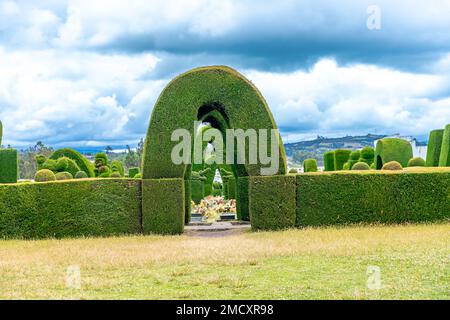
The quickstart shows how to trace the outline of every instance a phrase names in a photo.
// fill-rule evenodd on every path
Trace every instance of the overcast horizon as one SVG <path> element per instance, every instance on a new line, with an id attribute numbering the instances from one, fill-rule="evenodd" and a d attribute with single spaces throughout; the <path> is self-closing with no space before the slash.
<path id="1" fill-rule="evenodd" d="M 450 123 L 450 1 L 350 1 L 329 3 L 325 1 L 271 1 L 260 3 L 249 1 L 83 1 L 42 1 L 36 2 L 0 0 L 0 115 L 4 128 L 3 144 L 24 147 L 40 141 L 52 146 L 89 147 L 136 145 L 140 138 L 144 138 L 155 101 L 164 87 L 173 77 L 194 67 L 209 65 L 227 65 L 238 70 L 256 85 L 267 101 L 286 143 L 323 136 L 331 137 L 354 135 L 399 133 L 424 139 L 430 131 Z M 368 28 L 368 20 L 374 17 L 369 5 L 379 7 L 379 28 Z"/>

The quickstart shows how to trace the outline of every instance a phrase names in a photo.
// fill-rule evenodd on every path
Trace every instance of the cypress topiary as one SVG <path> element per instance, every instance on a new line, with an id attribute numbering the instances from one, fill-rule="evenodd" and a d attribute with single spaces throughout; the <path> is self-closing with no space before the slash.
<path id="1" fill-rule="evenodd" d="M 323 157 L 324 161 L 324 171 L 334 171 L 335 169 L 335 162 L 334 158 L 335 156 L 334 151 L 327 151 L 329 152 L 325 152 Z"/>
<path id="2" fill-rule="evenodd" d="M 106 154 L 104 153 L 99 153 L 95 155 L 95 167 L 94 171 L 96 177 L 105 178 L 110 177 L 111 171 L 110 167 L 108 165 L 108 159 Z"/>
<path id="3" fill-rule="evenodd" d="M 416 158 L 411 158 L 408 162 L 408 167 L 422 167 L 426 166 L 426 164 L 425 160 L 420 157 L 414 157 Z"/>
<path id="4" fill-rule="evenodd" d="M 304 171 L 305 172 L 317 172 L 317 163 L 316 159 L 305 159 L 303 163 Z"/>
<path id="5" fill-rule="evenodd" d="M 358 161 L 360 162 L 364 162 L 371 166 L 373 162 L 374 164 L 375 151 L 372 147 L 366 146 L 362 148 L 360 152 L 360 157 Z"/>
<path id="6" fill-rule="evenodd" d="M 18 154 L 17 150 L 13 149 L 0 149 L 0 183 L 16 183 L 18 179 Z"/>
<path id="7" fill-rule="evenodd" d="M 377 141 L 375 155 L 376 169 L 382 169 L 383 165 L 391 161 L 396 161 L 400 163 L 402 167 L 406 167 L 409 161 L 413 156 L 411 144 L 407 141 L 402 139 L 396 138 L 384 138 Z"/>
<path id="8" fill-rule="evenodd" d="M 402 170 L 403 168 L 401 164 L 399 162 L 395 161 L 391 161 L 386 163 L 385 163 L 381 169 L 382 170 Z"/>
<path id="9" fill-rule="evenodd" d="M 342 170 L 344 165 L 349 159 L 350 155 L 352 151 L 351 150 L 343 149 L 336 149 L 334 153 L 334 169 L 337 171 Z"/>
<path id="10" fill-rule="evenodd" d="M 73 175 L 71 173 L 67 172 L 59 172 L 55 174 L 56 181 L 57 180 L 68 180 L 73 179 Z"/>
<path id="11" fill-rule="evenodd" d="M 129 177 L 131 178 L 135 178 L 136 175 L 140 173 L 140 169 L 137 167 L 131 167 L 133 168 L 129 168 Z"/>
<path id="12" fill-rule="evenodd" d="M 358 163 L 354 164 L 351 170 L 370 170 L 370 169 L 369 165 L 365 162 L 356 162 Z"/>
<path id="13" fill-rule="evenodd" d="M 77 179 L 83 179 L 88 178 L 88 174 L 87 176 L 86 172 L 82 171 L 78 171 L 75 175 L 74 178 Z"/>
<path id="14" fill-rule="evenodd" d="M 78 152 L 72 149 L 68 148 L 62 148 L 64 149 L 59 149 L 53 152 L 51 156 L 49 158 L 53 160 L 58 160 L 59 158 L 66 157 L 74 161 L 80 169 L 80 171 L 84 171 L 88 176 L 89 177 L 95 177 L 94 166 L 92 163 Z"/>
<path id="15" fill-rule="evenodd" d="M 116 172 L 118 172 L 121 178 L 122 177 L 125 175 L 125 171 L 122 162 L 119 160 L 115 160 L 111 162 L 111 166 L 110 166 L 113 173 Z"/>
<path id="16" fill-rule="evenodd" d="M 441 151 L 439 161 L 439 166 L 441 167 L 445 167 L 450 166 L 450 124 L 449 124 L 445 127 L 442 140 Z"/>
<path id="17" fill-rule="evenodd" d="M 55 181 L 56 179 L 56 177 L 52 170 L 46 169 L 42 169 L 38 171 L 37 171 L 34 178 L 35 182 L 40 182 Z"/>
<path id="18" fill-rule="evenodd" d="M 430 132 L 427 149 L 426 164 L 427 167 L 438 167 L 439 165 L 439 160 L 441 152 L 442 142 L 444 131 L 443 129 L 437 129 L 439 130 L 434 130 Z"/>

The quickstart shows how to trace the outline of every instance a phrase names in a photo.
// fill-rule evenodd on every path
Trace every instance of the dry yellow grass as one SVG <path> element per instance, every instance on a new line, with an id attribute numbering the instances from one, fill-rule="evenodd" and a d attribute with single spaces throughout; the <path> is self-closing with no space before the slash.
<path id="1" fill-rule="evenodd" d="M 310 298 L 450 298 L 450 223 L 440 224 L 392 226 L 371 226 L 293 230 L 278 232 L 247 233 L 227 237 L 211 238 L 183 236 L 136 236 L 128 237 L 25 241 L 21 240 L 0 240 L 0 298 L 148 298 L 152 299 L 167 298 L 265 298 Z M 369 265 L 380 266 L 383 284 L 380 290 L 369 290 L 366 285 L 367 277 L 366 272 Z M 79 266 L 81 274 L 81 290 L 66 288 L 66 274 L 68 266 Z"/>

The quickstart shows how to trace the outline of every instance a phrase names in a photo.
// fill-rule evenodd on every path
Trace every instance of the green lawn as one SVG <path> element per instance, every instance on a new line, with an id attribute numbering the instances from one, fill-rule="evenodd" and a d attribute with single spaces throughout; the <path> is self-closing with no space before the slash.
<path id="1" fill-rule="evenodd" d="M 0 298 L 7 299 L 13 298 L 116 299 L 330 299 L 411 299 L 415 298 L 434 299 L 450 299 L 450 223 L 423 225 L 346 227 L 296 230 L 277 232 L 248 233 L 226 237 L 158 236 L 136 236 L 128 237 L 26 241 L 18 240 L 0 240 Z M 367 269 L 370 265 L 380 267 L 381 287 L 378 291 L 367 287 Z M 66 287 L 67 268 L 71 266 L 78 266 L 81 274 L 81 289 Z"/>

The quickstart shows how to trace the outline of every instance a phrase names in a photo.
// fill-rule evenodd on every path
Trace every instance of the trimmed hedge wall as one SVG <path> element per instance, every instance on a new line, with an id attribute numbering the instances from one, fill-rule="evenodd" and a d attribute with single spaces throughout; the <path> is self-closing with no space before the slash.
<path id="1" fill-rule="evenodd" d="M 444 132 L 443 128 L 438 130 L 434 130 L 430 132 L 427 150 L 426 162 L 426 166 L 429 167 L 438 167 L 439 165 L 439 158 L 440 158 L 442 142 Z"/>
<path id="2" fill-rule="evenodd" d="M 276 230 L 294 227 L 296 219 L 296 176 L 292 175 L 277 176 L 249 177 L 249 190 L 251 225 L 253 230 Z"/>
<path id="3" fill-rule="evenodd" d="M 335 162 L 334 158 L 335 156 L 334 151 L 329 151 L 324 153 L 324 171 L 334 171 L 335 169 Z"/>
<path id="4" fill-rule="evenodd" d="M 88 159 L 83 156 L 78 152 L 72 149 L 67 148 L 63 148 L 55 151 L 53 153 L 50 157 L 50 159 L 56 160 L 63 157 L 66 157 L 73 160 L 78 166 L 80 170 L 85 172 L 89 177 L 95 177 L 94 168 L 93 164 L 90 163 Z M 74 174 L 77 172 L 73 173 Z"/>
<path id="5" fill-rule="evenodd" d="M 297 226 L 314 226 L 359 223 L 397 223 L 430 221 L 446 219 L 450 219 L 450 172 L 427 172 L 421 173 L 401 171 L 397 172 L 379 172 L 369 171 L 363 173 L 359 172 L 312 174 L 297 175 Z"/>
<path id="6" fill-rule="evenodd" d="M 229 178 L 227 183 L 228 187 L 228 199 L 236 199 L 237 193 L 236 178 L 232 177 L 233 178 Z"/>
<path id="7" fill-rule="evenodd" d="M 381 169 L 383 166 L 385 164 L 392 161 L 396 161 L 400 163 L 403 167 L 407 167 L 409 159 L 413 158 L 413 153 L 411 144 L 407 141 L 402 139 L 396 138 L 385 138 L 378 140 L 375 151 L 375 155 L 376 169 Z"/>
<path id="8" fill-rule="evenodd" d="M 141 229 L 140 224 L 140 182 L 135 180 L 91 179 L 87 180 L 73 180 L 52 182 L 0 185 L 0 237 L 15 238 L 32 238 L 96 236 L 104 236 L 139 233 Z"/>
<path id="9" fill-rule="evenodd" d="M 164 234 L 178 234 L 183 232 L 185 217 L 185 184 L 184 179 L 178 178 L 170 179 L 146 179 L 142 180 L 142 227 L 145 234 L 153 233 Z"/>
<path id="10" fill-rule="evenodd" d="M 445 127 L 443 135 L 441 148 L 441 152 L 439 160 L 439 166 L 441 167 L 445 167 L 450 166 L 450 124 Z"/>
<path id="11" fill-rule="evenodd" d="M 17 150 L 13 149 L 0 149 L 0 183 L 16 183 L 18 179 L 18 154 Z"/>

